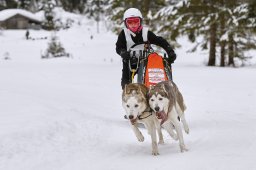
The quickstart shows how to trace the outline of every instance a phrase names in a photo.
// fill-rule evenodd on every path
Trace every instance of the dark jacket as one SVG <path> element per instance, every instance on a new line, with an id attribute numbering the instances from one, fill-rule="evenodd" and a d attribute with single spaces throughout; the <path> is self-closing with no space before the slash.
<path id="1" fill-rule="evenodd" d="M 176 55 L 174 51 L 171 47 L 169 43 L 163 38 L 159 36 L 156 36 L 152 31 L 148 31 L 148 40 L 150 44 L 153 44 L 161 47 L 167 52 L 169 60 L 173 62 L 176 58 Z M 126 39 L 125 35 L 124 30 L 122 30 L 118 37 L 116 44 L 116 51 L 119 56 L 122 50 L 127 50 L 126 43 Z M 141 33 L 136 34 L 136 36 L 135 37 L 131 36 L 131 37 L 135 44 L 136 43 L 143 43 L 142 31 L 139 32 Z"/>

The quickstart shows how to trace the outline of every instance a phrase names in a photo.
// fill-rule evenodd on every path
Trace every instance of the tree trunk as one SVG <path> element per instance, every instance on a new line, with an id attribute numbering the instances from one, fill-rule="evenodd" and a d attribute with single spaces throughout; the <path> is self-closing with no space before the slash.
<path id="1" fill-rule="evenodd" d="M 232 66 L 230 65 L 235 66 L 234 61 L 234 45 L 233 34 L 231 34 L 233 33 L 229 34 L 228 39 L 229 37 L 228 46 L 228 65 L 230 66 Z"/>
<path id="2" fill-rule="evenodd" d="M 215 66 L 216 56 L 216 31 L 217 27 L 216 23 L 213 23 L 210 27 L 210 46 L 209 57 L 208 66 Z"/>
<path id="3" fill-rule="evenodd" d="M 225 67 L 225 52 L 226 40 L 223 40 L 221 41 L 220 42 L 221 49 L 220 54 L 220 65 L 221 67 Z M 222 37 L 225 33 L 225 16 L 223 12 L 220 16 L 220 23 L 221 35 Z M 221 1 L 222 3 L 224 2 L 222 1 Z"/>
<path id="4" fill-rule="evenodd" d="M 225 49 L 226 43 L 227 42 L 223 41 L 221 43 L 221 50 L 220 54 L 221 52 L 220 56 L 221 54 L 220 65 L 221 67 L 225 67 Z"/>

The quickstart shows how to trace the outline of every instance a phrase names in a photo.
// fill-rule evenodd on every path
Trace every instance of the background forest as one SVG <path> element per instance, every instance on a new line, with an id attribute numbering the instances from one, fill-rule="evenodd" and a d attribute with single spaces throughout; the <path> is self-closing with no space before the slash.
<path id="1" fill-rule="evenodd" d="M 122 27 L 122 16 L 124 11 L 130 7 L 137 7 L 142 11 L 144 18 L 144 24 L 160 35 L 168 39 L 175 48 L 181 46 L 176 41 L 179 36 L 187 36 L 190 41 L 194 43 L 194 47 L 189 52 L 194 52 L 199 48 L 207 51 L 209 56 L 207 66 L 236 66 L 236 61 L 241 65 L 248 60 L 253 57 L 245 53 L 250 50 L 256 49 L 256 0 L 191 0 L 160 0 L 156 1 L 148 0 L 76 0 L 0 0 L 0 10 L 11 8 L 20 8 L 35 12 L 42 10 L 49 12 L 49 3 L 56 7 L 60 7 L 67 11 L 84 15 L 95 20 L 95 22 L 105 21 L 106 24 L 111 31 L 118 33 Z"/>

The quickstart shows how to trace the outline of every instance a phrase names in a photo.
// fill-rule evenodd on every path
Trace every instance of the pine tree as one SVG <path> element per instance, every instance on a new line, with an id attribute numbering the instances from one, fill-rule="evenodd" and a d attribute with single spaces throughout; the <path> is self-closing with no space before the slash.
<path id="1" fill-rule="evenodd" d="M 24 9 L 32 12 L 37 12 L 39 10 L 38 5 L 39 4 L 41 0 L 22 0 L 18 1 L 18 8 Z"/>
<path id="2" fill-rule="evenodd" d="M 17 8 L 18 5 L 18 1 L 16 0 L 5 0 L 5 7 L 6 9 L 13 8 Z"/>
<path id="3" fill-rule="evenodd" d="M 54 23 L 54 14 L 53 9 L 55 5 L 53 1 L 51 0 L 45 0 L 43 3 L 43 9 L 45 13 L 45 16 L 46 20 L 43 24 L 43 28 L 49 30 L 53 30 L 55 28 Z"/>
<path id="4" fill-rule="evenodd" d="M 126 6 L 125 8 L 126 2 L 121 0 L 112 0 L 111 2 L 110 0 L 110 5 L 108 6 L 106 10 L 107 20 L 108 20 L 112 21 L 113 25 L 112 27 L 113 32 L 117 33 L 118 31 L 119 33 L 122 28 L 123 16 L 123 14 L 126 8 Z"/>
<path id="5" fill-rule="evenodd" d="M 43 57 L 41 58 L 50 58 L 61 57 L 66 56 L 64 57 L 69 57 L 70 55 L 71 54 L 67 53 L 66 52 L 60 41 L 59 41 L 57 36 L 55 35 L 54 34 L 51 38 L 50 43 L 49 41 L 48 47 L 45 54 L 41 56 Z"/>
<path id="6" fill-rule="evenodd" d="M 60 5 L 67 11 L 77 13 L 83 13 L 85 9 L 87 1 L 88 0 L 56 0 L 56 5 Z"/>
<path id="7" fill-rule="evenodd" d="M 250 40 L 253 30 L 255 30 L 255 17 L 248 18 L 248 4 L 238 0 L 233 1 L 223 0 L 185 0 L 174 5 L 164 8 L 158 13 L 157 17 L 163 17 L 163 27 L 158 31 L 163 31 L 171 36 L 168 37 L 174 40 L 181 35 L 187 35 L 192 42 L 197 42 L 194 49 L 191 50 L 194 52 L 199 45 L 204 49 L 207 49 L 207 44 L 210 44 L 208 65 L 213 67 L 216 63 L 216 48 L 220 45 L 221 66 L 225 66 L 225 54 L 228 54 L 228 64 L 235 66 L 234 57 L 238 58 L 241 60 L 248 59 L 244 55 L 245 49 L 250 49 L 254 48 L 255 40 Z M 200 42 L 196 40 L 199 35 L 203 36 L 204 40 Z M 225 53 L 227 49 L 229 53 Z M 228 47 L 226 50 L 226 43 Z"/>
<path id="8" fill-rule="evenodd" d="M 30 0 L 20 0 L 19 3 L 19 7 L 23 9 L 29 10 L 30 8 L 30 4 L 33 2 Z"/>
<path id="9" fill-rule="evenodd" d="M 160 32 L 165 35 L 165 37 L 172 41 L 176 41 L 176 38 L 180 36 L 181 35 L 187 35 L 189 39 L 193 42 L 196 42 L 196 38 L 200 33 L 205 32 L 203 23 L 201 21 L 200 23 L 205 8 L 202 8 L 202 4 L 199 3 L 199 1 L 188 2 L 187 0 L 183 0 L 175 4 L 171 4 L 163 8 L 154 16 L 155 20 L 160 20 L 159 27 L 157 30 L 160 34 Z M 191 51 L 197 50 L 196 49 L 199 44 L 196 44 L 195 48 Z M 200 42 L 203 43 L 205 42 Z"/>
<path id="10" fill-rule="evenodd" d="M 251 49 L 256 48 L 256 44 L 255 46 L 256 40 L 254 35 L 253 37 L 253 25 L 256 21 L 255 18 L 249 18 L 249 8 L 248 3 L 246 3 L 238 1 L 233 1 L 231 2 L 226 2 L 228 9 L 226 12 L 227 18 L 226 23 L 225 21 L 226 25 L 227 30 L 226 30 L 228 46 L 228 65 L 233 66 L 235 66 L 235 59 L 238 59 L 243 62 L 250 58 L 249 56 L 245 56 L 244 52 L 247 50 Z"/>
<path id="11" fill-rule="evenodd" d="M 100 20 L 102 20 L 103 15 L 105 12 L 105 8 L 108 3 L 108 1 L 106 0 L 91 0 L 87 2 L 88 7 L 86 12 L 89 13 L 89 17 L 93 18 L 97 23 L 97 33 L 99 33 L 99 24 Z"/>
<path id="12" fill-rule="evenodd" d="M 6 8 L 6 4 L 5 0 L 0 0 L 0 11 Z"/>

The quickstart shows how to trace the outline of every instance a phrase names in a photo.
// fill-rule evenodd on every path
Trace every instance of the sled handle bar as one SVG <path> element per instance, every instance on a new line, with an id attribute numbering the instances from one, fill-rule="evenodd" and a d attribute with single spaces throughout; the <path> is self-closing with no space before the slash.
<path id="1" fill-rule="evenodd" d="M 143 54 L 147 53 L 150 54 L 155 52 L 156 51 L 152 48 L 150 43 L 148 42 L 139 42 L 141 43 L 136 43 L 130 47 L 130 50 L 128 51 L 131 55 L 131 51 L 132 53 L 133 51 L 132 56 L 135 56 L 135 51 L 142 51 L 145 53 Z M 140 45 L 142 44 L 146 45 L 144 46 L 144 50 L 138 49 L 132 49 L 135 47 L 139 45 Z M 169 57 L 166 57 L 166 51 L 164 50 L 165 51 L 164 54 L 163 59 L 167 59 Z M 144 57 L 142 58 L 148 58 L 143 55 Z M 140 56 L 143 56 L 141 55 L 142 53 L 140 52 Z"/>
<path id="2" fill-rule="evenodd" d="M 129 48 L 131 49 L 139 45 L 145 44 L 144 45 L 144 50 L 142 51 L 145 51 L 149 53 L 150 53 L 150 51 L 151 49 L 154 53 L 154 49 L 150 46 L 152 45 L 147 41 L 148 42 L 142 42 L 136 43 Z"/>
<path id="3" fill-rule="evenodd" d="M 134 48 L 135 46 L 143 44 L 146 45 L 146 44 L 149 45 L 151 44 L 148 42 L 139 42 L 141 43 L 136 43 L 129 48 Z"/>
<path id="4" fill-rule="evenodd" d="M 132 49 L 134 50 L 129 50 L 128 53 L 129 53 L 131 57 L 135 57 L 140 59 L 144 59 L 147 58 L 145 55 L 146 52 L 144 50 L 136 49 Z M 165 52 L 162 58 L 165 59 L 167 59 L 168 58 L 166 52 Z M 136 51 L 139 51 L 139 57 L 136 57 Z"/>
<path id="5" fill-rule="evenodd" d="M 131 58 L 136 57 L 134 58 L 143 59 L 148 58 L 146 57 L 145 56 L 145 52 L 144 51 L 139 49 L 134 49 L 136 50 L 130 50 L 128 51 L 130 55 Z M 137 50 L 139 53 L 139 57 L 136 56 L 137 52 L 136 54 Z"/>

